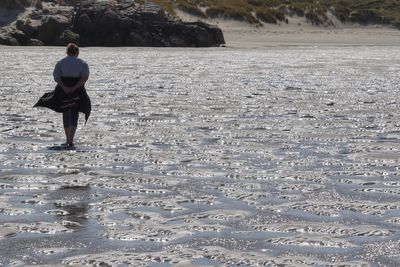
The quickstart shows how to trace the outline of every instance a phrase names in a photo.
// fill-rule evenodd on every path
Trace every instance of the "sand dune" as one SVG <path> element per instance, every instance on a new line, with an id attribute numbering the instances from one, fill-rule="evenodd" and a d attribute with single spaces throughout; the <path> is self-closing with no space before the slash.
<path id="1" fill-rule="evenodd" d="M 205 22 L 218 26 L 223 30 L 227 46 L 240 47 L 250 47 L 292 45 L 380 45 L 396 46 L 400 44 L 400 30 L 388 26 L 374 25 L 365 26 L 350 24 L 344 24 L 337 20 L 333 20 L 335 25 L 329 26 L 314 26 L 309 23 L 303 18 L 291 17 L 288 24 L 282 23 L 277 25 L 269 24 L 265 24 L 261 27 L 253 26 L 245 22 L 221 19 L 205 20 Z M 177 11 L 179 17 L 185 21 L 193 21 L 198 20 L 198 18 L 179 11 Z"/>

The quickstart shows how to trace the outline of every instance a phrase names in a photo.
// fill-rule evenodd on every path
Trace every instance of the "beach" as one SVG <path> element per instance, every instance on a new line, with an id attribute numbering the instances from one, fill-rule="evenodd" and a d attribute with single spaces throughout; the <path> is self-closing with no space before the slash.
<path id="1" fill-rule="evenodd" d="M 262 26 L 258 26 L 252 25 L 246 22 L 224 19 L 202 19 L 202 21 L 220 27 L 223 31 L 227 46 L 247 48 L 251 47 L 286 46 L 306 45 L 307 46 L 352 46 L 356 45 L 377 46 L 393 46 L 400 45 L 400 30 L 390 26 L 349 24 L 343 23 L 331 16 L 330 18 L 333 24 L 328 26 L 315 26 L 308 22 L 305 18 L 293 16 L 289 18 L 288 23 L 282 22 L 278 22 L 278 24 L 268 24 L 262 23 Z M 196 21 L 200 19 L 178 10 L 177 13 L 180 18 L 185 21 Z"/>
<path id="2" fill-rule="evenodd" d="M 201 48 L 161 48 L 133 47 L 115 48 L 93 47 L 81 48 L 80 56 L 89 63 L 91 74 L 86 88 L 92 101 L 92 113 L 86 126 L 81 115 L 73 150 L 58 150 L 64 140 L 61 115 L 46 109 L 32 107 L 42 94 L 55 88 L 52 73 L 55 63 L 65 55 L 65 47 L 0 47 L 0 56 L 5 63 L 0 68 L 0 116 L 0 266 L 148 266 L 152 267 L 195 266 L 400 266 L 400 188 L 399 175 L 400 131 L 400 92 L 400 62 L 399 31 L 388 27 L 344 25 L 329 28 L 311 26 L 300 20 L 288 25 L 266 25 L 260 29 L 237 21 L 213 21 L 225 31 L 225 47 Z"/>
<path id="3" fill-rule="evenodd" d="M 389 27 L 377 26 L 360 27 L 354 26 L 339 28 L 298 27 L 274 26 L 266 26 L 260 29 L 251 27 L 245 25 L 242 27 L 230 24 L 225 26 L 219 25 L 224 29 L 224 34 L 227 44 L 236 47 L 278 46 L 304 45 L 309 46 L 374 46 L 395 46 L 400 45 L 400 30 Z"/>
<path id="4" fill-rule="evenodd" d="M 400 65 L 399 48 L 395 46 L 274 46 L 254 48 L 226 47 L 199 49 L 187 48 L 82 48 L 80 56 L 89 63 L 92 73 L 86 88 L 92 100 L 92 114 L 85 127 L 81 116 L 73 150 L 53 150 L 64 141 L 61 115 L 45 109 L 31 107 L 43 93 L 53 88 L 52 67 L 64 53 L 64 47 L 0 47 L 1 56 L 8 65 L 0 69 L 1 83 L 0 164 L 0 258 L 4 266 L 48 265 L 53 266 L 257 266 L 273 265 L 294 266 L 398 266 L 400 249 L 399 160 L 400 143 L 398 90 Z"/>

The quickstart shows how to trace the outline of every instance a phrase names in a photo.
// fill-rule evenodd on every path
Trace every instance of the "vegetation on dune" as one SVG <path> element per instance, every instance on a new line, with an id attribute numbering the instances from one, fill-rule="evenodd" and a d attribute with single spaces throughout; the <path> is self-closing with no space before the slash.
<path id="1" fill-rule="evenodd" d="M 172 15 L 176 15 L 174 10 L 177 8 L 200 18 L 225 18 L 245 21 L 252 24 L 259 25 L 262 23 L 273 23 L 288 22 L 292 16 L 296 16 L 305 17 L 309 23 L 316 25 L 331 25 L 332 23 L 327 15 L 331 13 L 343 22 L 348 23 L 373 24 L 382 24 L 393 25 L 400 28 L 400 0 L 135 0 L 140 3 L 149 2 L 153 2 L 163 7 L 166 11 Z M 19 8 L 30 6 L 31 0 L 0 0 L 0 7 L 7 8 Z M 80 0 L 42 0 L 47 1 L 57 2 L 62 4 L 73 5 L 80 2 Z"/>
<path id="2" fill-rule="evenodd" d="M 294 15 L 304 17 L 311 23 L 315 25 L 329 25 L 332 23 L 326 14 L 331 13 L 343 22 L 349 23 L 372 24 L 388 24 L 400 27 L 400 0 L 189 0 L 148 0 L 163 6 L 169 13 L 174 14 L 174 8 L 178 8 L 184 11 L 202 18 L 206 17 L 211 18 L 219 17 L 235 19 L 245 21 L 254 24 L 260 24 L 260 22 L 270 23 L 287 22 Z"/>

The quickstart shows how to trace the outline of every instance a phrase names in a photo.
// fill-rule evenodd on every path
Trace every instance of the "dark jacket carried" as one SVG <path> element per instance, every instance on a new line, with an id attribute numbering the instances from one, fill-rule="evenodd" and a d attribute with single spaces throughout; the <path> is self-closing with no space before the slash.
<path id="1" fill-rule="evenodd" d="M 57 112 L 62 113 L 72 109 L 76 110 L 85 114 L 85 125 L 91 113 L 91 102 L 86 90 L 83 86 L 79 88 L 71 95 L 66 94 L 62 88 L 58 84 L 53 92 L 49 92 L 44 94 L 34 106 L 35 107 L 45 107 L 53 110 Z M 71 87 L 75 85 L 81 78 L 69 77 L 62 77 L 61 79 L 65 85 Z"/>

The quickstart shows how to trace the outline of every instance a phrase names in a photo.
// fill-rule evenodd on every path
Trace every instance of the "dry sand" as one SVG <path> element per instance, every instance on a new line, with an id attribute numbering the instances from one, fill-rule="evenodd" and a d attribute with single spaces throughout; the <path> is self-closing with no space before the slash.
<path id="1" fill-rule="evenodd" d="M 337 20 L 331 18 L 334 24 L 333 26 L 315 26 L 308 23 L 304 18 L 294 17 L 289 18 L 289 24 L 281 23 L 277 25 L 271 24 L 264 24 L 260 27 L 253 26 L 247 23 L 238 21 L 221 19 L 213 20 L 205 20 L 205 22 L 218 26 L 223 30 L 226 43 L 228 47 L 261 47 L 265 46 L 306 45 L 320 46 L 339 45 L 374 45 L 395 46 L 400 45 L 400 30 L 390 27 L 381 26 L 375 25 L 365 26 L 350 24 L 344 24 Z M 179 17 L 185 21 L 195 21 L 199 18 L 177 11 Z"/>

